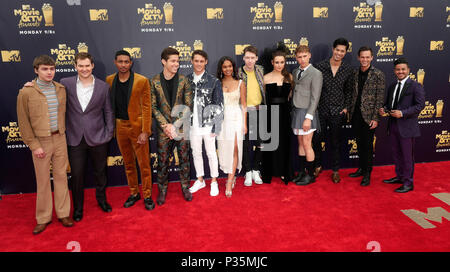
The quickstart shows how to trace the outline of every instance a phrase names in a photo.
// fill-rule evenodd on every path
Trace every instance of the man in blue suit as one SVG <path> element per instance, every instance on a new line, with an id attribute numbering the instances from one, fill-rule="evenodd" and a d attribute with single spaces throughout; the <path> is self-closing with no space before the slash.
<path id="1" fill-rule="evenodd" d="M 414 156 L 414 142 L 416 137 L 420 137 L 420 131 L 418 123 L 418 116 L 424 107 L 425 99 L 425 93 L 423 87 L 418 83 L 409 78 L 410 69 L 407 61 L 404 57 L 394 61 L 394 72 L 398 81 L 389 86 L 385 102 L 384 107 L 379 110 L 380 115 L 384 116 L 388 116 L 388 134 L 391 141 L 392 151 L 395 167 L 396 177 L 382 181 L 389 184 L 394 183 L 400 183 L 403 185 L 394 191 L 400 193 L 405 193 L 413 190 Z"/>

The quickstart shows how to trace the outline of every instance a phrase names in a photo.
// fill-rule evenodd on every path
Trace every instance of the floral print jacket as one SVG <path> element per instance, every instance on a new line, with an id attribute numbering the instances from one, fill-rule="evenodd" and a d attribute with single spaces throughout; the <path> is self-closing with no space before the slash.
<path id="1" fill-rule="evenodd" d="M 202 127 L 209 126 L 213 127 L 211 133 L 218 135 L 220 132 L 223 119 L 223 108 L 224 110 L 223 101 L 224 101 L 221 83 L 217 78 L 205 71 L 201 79 L 195 84 L 193 81 L 193 73 L 189 74 L 187 77 L 192 87 L 193 93 L 192 92 L 193 100 L 196 96 L 196 101 L 193 101 L 193 105 L 197 107 L 197 116 L 193 116 L 193 111 L 191 114 L 191 126 L 193 122 L 193 118 L 198 118 L 199 123 Z"/>

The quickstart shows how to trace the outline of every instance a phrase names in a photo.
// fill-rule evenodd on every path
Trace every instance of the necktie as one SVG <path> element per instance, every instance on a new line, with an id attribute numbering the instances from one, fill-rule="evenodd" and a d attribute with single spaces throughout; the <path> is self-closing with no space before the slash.
<path id="1" fill-rule="evenodd" d="M 300 80 L 301 76 L 304 71 L 305 70 L 300 69 L 298 74 L 297 79 Z"/>
<path id="2" fill-rule="evenodd" d="M 397 86 L 397 90 L 394 98 L 394 101 L 392 109 L 397 109 L 398 105 L 398 102 L 401 89 L 401 82 L 399 81 Z"/>

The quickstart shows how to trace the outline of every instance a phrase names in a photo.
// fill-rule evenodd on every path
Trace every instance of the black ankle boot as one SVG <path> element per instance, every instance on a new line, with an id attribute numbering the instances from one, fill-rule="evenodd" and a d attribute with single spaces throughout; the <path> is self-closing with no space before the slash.
<path id="1" fill-rule="evenodd" d="M 362 169 L 360 168 L 359 168 L 354 172 L 349 174 L 349 177 L 355 178 L 358 177 L 363 176 L 363 174 L 364 174 Z"/>

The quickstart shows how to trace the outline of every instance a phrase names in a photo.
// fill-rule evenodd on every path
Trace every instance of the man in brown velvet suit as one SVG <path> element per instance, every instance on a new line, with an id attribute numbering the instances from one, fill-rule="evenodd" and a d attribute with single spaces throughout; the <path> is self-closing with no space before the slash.
<path id="1" fill-rule="evenodd" d="M 119 50 L 115 56 L 115 62 L 118 72 L 107 77 L 106 81 L 111 87 L 111 104 L 116 120 L 116 137 L 119 148 L 122 155 L 129 187 L 131 194 L 124 204 L 125 208 L 133 206 L 140 198 L 136 165 L 136 158 L 139 164 L 145 208 L 148 210 L 154 209 L 155 205 L 151 197 L 152 185 L 148 138 L 151 134 L 152 110 L 151 106 L 150 85 L 147 78 L 137 73 L 131 72 L 132 62 L 130 54 L 124 50 Z"/>

